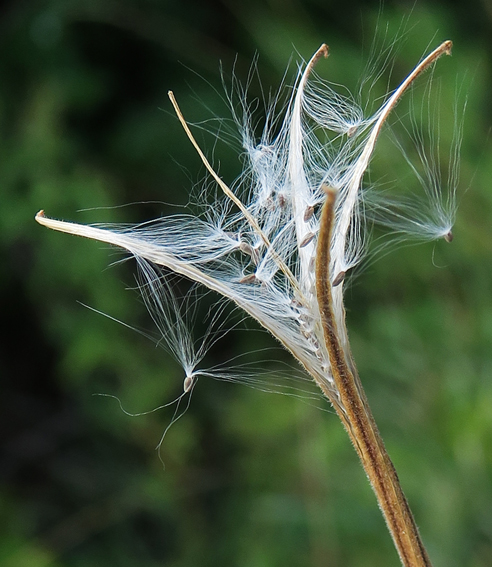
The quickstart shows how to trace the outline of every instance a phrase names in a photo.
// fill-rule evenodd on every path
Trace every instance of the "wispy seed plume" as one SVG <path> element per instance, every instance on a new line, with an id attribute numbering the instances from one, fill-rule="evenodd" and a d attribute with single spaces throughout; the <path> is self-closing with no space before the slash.
<path id="1" fill-rule="evenodd" d="M 414 167 L 419 182 L 429 188 L 427 207 L 415 199 L 379 197 L 364 185 L 364 177 L 388 117 L 415 80 L 444 54 L 450 55 L 452 43 L 447 40 L 426 56 L 372 115 L 366 116 L 353 97 L 340 95 L 314 75 L 313 68 L 330 53 L 323 44 L 299 72 L 292 95 L 282 117 L 268 119 L 258 144 L 246 109 L 241 134 L 247 158 L 243 175 L 234 183 L 234 189 L 219 176 L 199 146 L 172 92 L 168 94 L 180 123 L 214 182 L 222 190 L 217 202 L 208 209 L 206 219 L 191 214 L 164 218 L 137 226 L 100 228 L 51 219 L 40 210 L 35 220 L 49 228 L 105 242 L 128 250 L 141 263 L 148 304 L 153 312 L 179 308 L 168 294 L 162 294 L 155 286 L 163 285 L 153 271 L 161 265 L 224 296 L 257 320 L 300 362 L 335 408 L 353 443 L 375 492 L 403 564 L 408 567 L 431 565 L 395 472 L 375 425 L 351 354 L 345 322 L 343 296 L 345 277 L 363 258 L 371 224 L 378 223 L 396 232 L 424 239 L 442 238 L 450 243 L 455 211 L 454 189 L 457 182 L 457 168 L 452 170 L 450 191 L 443 196 L 436 171 L 428 167 L 427 179 Z M 162 333 L 174 344 L 185 344 L 186 353 L 174 352 L 185 369 L 184 393 L 191 391 L 203 353 L 192 354 L 190 344 L 176 336 L 180 327 Z M 430 163 L 421 147 L 419 153 L 424 167 Z M 170 297 L 171 305 L 162 305 L 162 297 Z M 277 133 L 272 126 L 281 123 Z"/>

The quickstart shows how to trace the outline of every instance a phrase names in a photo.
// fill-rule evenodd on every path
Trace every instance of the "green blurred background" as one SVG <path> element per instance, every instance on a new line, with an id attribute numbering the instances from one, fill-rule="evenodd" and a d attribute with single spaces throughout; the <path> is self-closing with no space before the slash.
<path id="1" fill-rule="evenodd" d="M 347 294 L 349 325 L 355 357 L 375 415 L 436 567 L 483 567 L 492 565 L 492 152 L 490 148 L 492 9 L 488 2 L 371 2 L 305 0 L 187 1 L 34 0 L 2 2 L 0 25 L 0 130 L 1 378 L 0 565 L 10 567 L 79 566 L 286 566 L 383 567 L 399 563 L 371 491 L 338 417 L 294 398 L 260 392 L 241 385 L 202 380 L 196 388 L 189 411 L 168 432 L 159 457 L 154 449 L 172 416 L 172 408 L 135 418 L 125 415 L 115 400 L 91 395 L 100 392 L 117 395 L 128 412 L 143 412 L 173 399 L 182 389 L 183 372 L 165 352 L 137 333 L 83 307 L 81 302 L 136 327 L 154 330 L 134 287 L 133 263 L 106 267 L 123 256 L 99 244 L 51 232 L 34 223 L 34 215 L 41 207 L 51 216 L 83 222 L 141 221 L 173 211 L 166 203 L 185 204 L 190 189 L 203 178 L 204 170 L 171 111 L 166 92 L 173 89 L 187 118 L 194 123 L 228 113 L 221 99 L 220 60 L 227 83 L 232 69 L 244 83 L 256 53 L 264 90 L 277 89 L 291 55 L 308 58 L 324 40 L 333 54 L 324 68 L 330 79 L 355 87 L 373 38 L 405 31 L 391 80 L 400 80 L 429 48 L 450 37 L 455 42 L 453 57 L 438 62 L 443 100 L 451 110 L 458 91 L 468 96 L 463 142 L 459 209 L 454 242 L 401 249 L 379 260 L 355 280 Z M 198 130 L 199 138 L 227 181 L 241 171 L 237 152 Z M 213 362 L 268 343 L 266 336 L 244 332 L 227 340 Z M 260 93 L 254 82 L 251 97 Z"/>

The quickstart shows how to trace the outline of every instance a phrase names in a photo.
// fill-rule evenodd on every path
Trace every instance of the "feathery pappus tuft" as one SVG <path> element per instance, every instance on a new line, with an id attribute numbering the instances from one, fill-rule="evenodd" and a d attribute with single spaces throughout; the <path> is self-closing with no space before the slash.
<path id="1" fill-rule="evenodd" d="M 447 40 L 424 58 L 394 92 L 390 93 L 376 112 L 369 116 L 350 94 L 341 94 L 314 73 L 314 67 L 328 56 L 328 47 L 324 44 L 299 71 L 291 96 L 282 116 L 269 116 L 258 141 L 246 103 L 242 119 L 235 116 L 246 156 L 243 174 L 231 186 L 219 177 L 195 139 L 171 91 L 169 97 L 180 122 L 211 177 L 222 193 L 203 216 L 177 215 L 134 226 L 100 228 L 49 219 L 42 210 L 35 218 L 39 223 L 53 229 L 109 243 L 127 250 L 138 260 L 143 278 L 142 289 L 146 303 L 154 318 L 163 336 L 185 371 L 184 393 L 193 389 L 202 352 L 193 354 L 181 322 L 167 327 L 169 310 L 175 309 L 171 293 L 162 293 L 163 280 L 154 273 L 160 267 L 164 267 L 221 294 L 245 311 L 275 336 L 309 373 L 340 413 L 346 412 L 333 377 L 331 355 L 327 349 L 316 291 L 316 258 L 322 208 L 328 194 L 333 195 L 333 226 L 331 231 L 329 268 L 332 300 L 336 324 L 346 356 L 350 358 L 343 303 L 344 278 L 364 257 L 371 223 L 379 223 L 397 234 L 413 235 L 421 239 L 443 238 L 450 243 L 456 209 L 455 194 L 459 170 L 457 165 L 449 166 L 448 193 L 443 195 L 438 157 L 425 153 L 423 138 L 414 123 L 414 135 L 421 167 L 411 166 L 427 198 L 427 206 L 411 197 L 394 197 L 365 186 L 364 175 L 369 166 L 379 137 L 393 109 L 415 80 L 443 54 L 450 54 L 452 44 Z M 458 158 L 459 140 L 458 134 L 454 157 Z"/>

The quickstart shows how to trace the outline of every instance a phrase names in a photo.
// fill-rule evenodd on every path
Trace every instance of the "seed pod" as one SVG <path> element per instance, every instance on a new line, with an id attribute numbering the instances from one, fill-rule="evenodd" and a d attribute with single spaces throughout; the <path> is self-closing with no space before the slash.
<path id="1" fill-rule="evenodd" d="M 449 243 L 453 241 L 454 236 L 451 230 L 449 232 L 444 235 L 444 237 L 445 241 Z"/>

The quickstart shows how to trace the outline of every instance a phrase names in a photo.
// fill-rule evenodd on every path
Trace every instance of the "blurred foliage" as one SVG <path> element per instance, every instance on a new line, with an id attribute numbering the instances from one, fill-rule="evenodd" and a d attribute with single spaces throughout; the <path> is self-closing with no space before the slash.
<path id="1" fill-rule="evenodd" d="M 1 502 L 0 563 L 6 567 L 124 565 L 186 567 L 232 565 L 243 567 L 284 566 L 388 566 L 399 564 L 373 495 L 338 418 L 291 397 L 263 393 L 238 385 L 200 381 L 187 414 L 169 430 L 161 450 L 164 467 L 154 449 L 172 416 L 172 408 L 131 419 L 112 398 L 91 396 L 99 392 L 117 395 L 128 412 L 144 412 L 171 401 L 181 391 L 183 375 L 176 363 L 143 336 L 88 309 L 82 303 L 133 326 L 153 330 L 135 288 L 132 262 L 120 263 L 123 255 L 98 244 L 44 230 L 32 220 L 41 207 L 53 216 L 85 222 L 134 222 L 166 214 L 188 201 L 190 191 L 205 173 L 171 111 L 166 92 L 172 87 L 188 120 L 197 123 L 228 112 L 222 101 L 221 67 L 227 87 L 232 71 L 245 83 L 254 57 L 265 92 L 278 86 L 293 52 L 308 58 L 323 40 L 329 43 L 332 54 L 323 71 L 332 81 L 355 87 L 373 41 L 404 34 L 390 80 L 396 83 L 429 48 L 450 37 L 456 42 L 453 57 L 439 62 L 442 103 L 449 113 L 440 130 L 446 142 L 455 100 L 467 96 L 459 194 L 460 204 L 454 242 L 398 249 L 372 265 L 355 279 L 346 296 L 355 357 L 377 420 L 436 567 L 486 567 L 492 556 L 492 235 L 492 155 L 488 136 L 492 119 L 490 102 L 492 15 L 487 3 L 386 2 L 322 2 L 318 0 L 224 2 L 36 0 L 2 4 L 0 76 L 0 232 L 2 320 Z M 225 179 L 233 180 L 241 170 L 237 152 L 206 133 L 207 123 L 201 139 Z M 270 343 L 265 334 L 245 332 L 233 335 L 212 355 L 218 361 Z M 391 168 L 391 155 L 380 150 L 376 168 Z M 250 97 L 261 96 L 260 86 L 253 81 Z"/>

